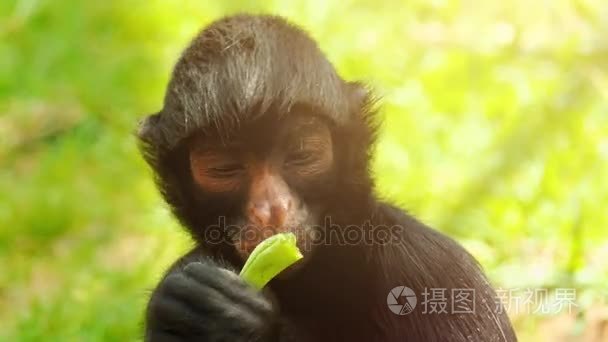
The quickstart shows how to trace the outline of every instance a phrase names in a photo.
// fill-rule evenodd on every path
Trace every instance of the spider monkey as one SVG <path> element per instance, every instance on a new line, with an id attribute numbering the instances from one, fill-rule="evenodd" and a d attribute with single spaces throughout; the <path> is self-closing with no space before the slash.
<path id="1" fill-rule="evenodd" d="M 158 187 L 177 218 L 190 233 L 197 245 L 170 268 L 154 291 L 147 306 L 145 341 L 517 341 L 509 319 L 496 300 L 496 295 L 475 259 L 452 239 L 432 229 L 397 207 L 377 199 L 368 165 L 378 126 L 374 96 L 363 84 L 343 80 L 307 33 L 279 17 L 236 15 L 213 22 L 196 36 L 175 64 L 161 111 L 142 120 L 138 135 L 143 155 L 155 173 Z M 283 232 L 295 232 L 305 258 L 278 276 L 262 291 L 256 291 L 236 274 L 255 246 L 267 236 Z M 394 314 L 387 305 L 387 296 L 398 286 L 408 286 L 418 297 L 419 304 L 426 289 L 445 289 L 448 296 L 456 289 L 473 290 L 472 312 L 425 313 L 420 305 L 406 314 Z M 372 234 L 373 239 L 345 239 L 346 231 Z"/>

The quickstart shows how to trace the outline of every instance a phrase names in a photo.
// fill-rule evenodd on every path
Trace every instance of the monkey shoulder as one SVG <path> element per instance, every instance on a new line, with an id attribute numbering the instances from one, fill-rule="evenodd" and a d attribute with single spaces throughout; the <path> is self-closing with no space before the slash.
<path id="1" fill-rule="evenodd" d="M 378 208 L 375 221 L 379 224 L 391 227 L 391 233 L 390 240 L 373 248 L 374 258 L 378 265 L 378 269 L 384 272 L 391 272 L 384 275 L 392 278 L 406 278 L 424 280 L 430 285 L 440 285 L 463 286 L 469 283 L 485 282 L 483 273 L 476 259 L 461 245 L 450 237 L 426 225 L 400 208 L 387 204 L 380 204 Z M 422 272 L 426 276 L 419 276 Z"/>
<path id="2" fill-rule="evenodd" d="M 414 340 L 446 340 L 447 335 L 452 341 L 513 341 L 517 340 L 506 313 L 497 306 L 495 292 L 475 258 L 453 239 L 427 226 L 402 210 L 390 205 L 382 204 L 378 210 L 377 216 L 383 224 L 399 226 L 390 242 L 373 248 L 372 266 L 374 270 L 375 288 L 377 298 L 374 313 L 391 329 L 385 330 L 381 340 L 389 341 L 398 341 L 404 336 L 410 336 Z M 467 305 L 475 309 L 469 314 L 457 314 L 450 312 L 451 308 L 446 306 L 444 314 L 423 314 L 425 300 L 436 300 L 432 296 L 439 295 L 447 301 L 464 292 L 472 302 Z M 404 291 L 405 287 L 409 288 L 417 297 L 421 307 L 406 316 L 394 315 L 386 310 L 387 301 L 386 297 L 397 291 Z M 424 331 L 424 336 L 411 336 L 414 331 Z M 426 330 L 420 330 L 420 326 L 426 326 Z"/>

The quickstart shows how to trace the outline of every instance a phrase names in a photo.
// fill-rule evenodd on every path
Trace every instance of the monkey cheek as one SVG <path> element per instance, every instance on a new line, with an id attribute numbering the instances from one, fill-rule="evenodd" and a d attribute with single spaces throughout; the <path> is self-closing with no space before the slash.
<path id="1" fill-rule="evenodd" d="M 297 241 L 297 245 L 301 252 L 305 257 L 313 251 L 321 241 L 318 239 L 318 235 L 317 228 L 311 226 L 303 225 L 299 225 L 294 229 L 289 230 L 296 235 Z"/>

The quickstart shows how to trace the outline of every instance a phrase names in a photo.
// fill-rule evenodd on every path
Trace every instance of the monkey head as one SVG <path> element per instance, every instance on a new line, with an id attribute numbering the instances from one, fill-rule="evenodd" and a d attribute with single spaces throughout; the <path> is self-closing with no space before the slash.
<path id="1" fill-rule="evenodd" d="M 175 214 L 199 243 L 213 253 L 242 261 L 260 241 L 272 234 L 289 231 L 296 233 L 305 253 L 310 249 L 316 232 L 323 228 L 329 216 L 339 221 L 340 213 L 348 212 L 351 218 L 362 208 L 366 208 L 372 189 L 368 168 L 369 150 L 375 133 L 371 95 L 361 84 L 343 81 L 312 39 L 304 32 L 278 17 L 255 16 L 234 16 L 214 22 L 196 36 L 177 62 L 167 89 L 163 109 L 144 119 L 138 133 L 141 149 L 145 158 L 157 175 L 157 184 Z"/>

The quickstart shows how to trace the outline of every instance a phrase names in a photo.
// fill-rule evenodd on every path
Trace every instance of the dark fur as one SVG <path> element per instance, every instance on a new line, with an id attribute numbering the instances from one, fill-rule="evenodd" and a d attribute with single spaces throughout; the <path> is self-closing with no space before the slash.
<path id="1" fill-rule="evenodd" d="M 157 174 L 157 181 L 162 193 L 176 215 L 196 240 L 197 247 L 173 266 L 153 294 L 148 309 L 146 339 L 150 341 L 252 341 L 515 341 L 516 337 L 506 314 L 495 312 L 495 294 L 476 262 L 459 244 L 424 225 L 400 210 L 376 200 L 368 166 L 376 130 L 372 96 L 360 85 L 343 81 L 310 38 L 303 32 L 277 17 L 259 16 L 235 16 L 215 22 L 194 39 L 176 65 L 162 111 L 147 118 L 142 124 L 139 135 L 144 156 Z M 320 245 L 302 269 L 285 278 L 276 279 L 269 285 L 268 297 L 252 291 L 233 273 L 220 271 L 225 268 L 238 270 L 242 264 L 229 244 L 208 244 L 204 237 L 205 227 L 217 223 L 217 216 L 236 215 L 239 203 L 233 200 L 195 191 L 189 171 L 185 143 L 191 135 L 203 131 L 216 131 L 229 139 L 232 130 L 266 114 L 286 115 L 294 105 L 304 105 L 316 114 L 324 116 L 331 125 L 336 159 L 334 170 L 313 188 L 300 191 L 303 200 L 320 206 L 336 226 L 360 225 L 402 226 L 396 239 L 386 244 Z M 421 303 L 423 288 L 472 288 L 476 290 L 476 312 L 472 314 L 422 314 L 419 309 L 406 316 L 397 316 L 388 310 L 386 300 L 389 290 L 400 285 L 408 286 L 416 292 Z"/>

